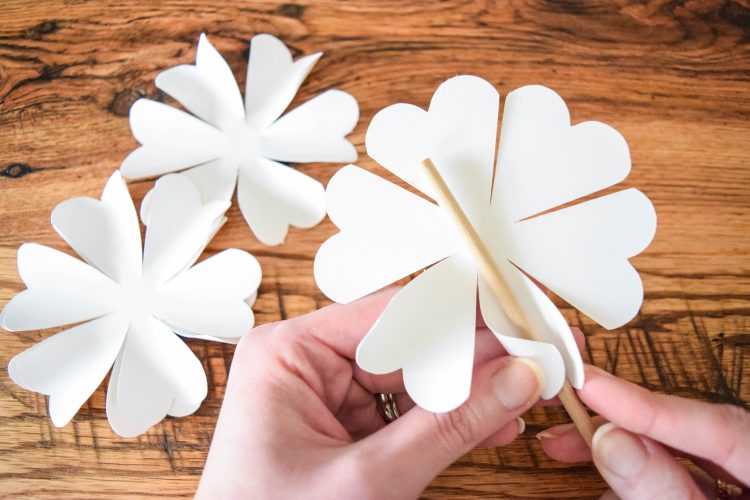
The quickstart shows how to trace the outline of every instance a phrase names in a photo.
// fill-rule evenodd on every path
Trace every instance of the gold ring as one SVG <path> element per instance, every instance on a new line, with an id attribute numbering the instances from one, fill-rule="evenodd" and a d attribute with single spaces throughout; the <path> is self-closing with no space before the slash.
<path id="1" fill-rule="evenodd" d="M 743 488 L 734 484 L 730 483 L 718 478 L 715 479 L 717 494 L 717 500 L 725 500 L 740 497 L 743 493 Z"/>
<path id="2" fill-rule="evenodd" d="M 395 396 L 391 393 L 379 393 L 375 395 L 377 407 L 381 416 L 386 423 L 390 423 L 399 418 L 401 414 L 396 403 Z"/>

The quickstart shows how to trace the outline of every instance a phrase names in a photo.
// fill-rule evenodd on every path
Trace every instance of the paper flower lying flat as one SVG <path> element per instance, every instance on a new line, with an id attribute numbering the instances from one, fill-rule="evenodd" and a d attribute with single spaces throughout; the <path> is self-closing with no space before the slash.
<path id="1" fill-rule="evenodd" d="M 232 248 L 191 267 L 203 250 L 217 216 L 225 211 L 229 202 L 220 201 L 202 204 L 199 191 L 189 179 L 175 174 L 163 177 L 155 185 L 143 251 L 137 215 L 125 184 L 117 171 L 109 180 L 100 200 L 82 197 L 62 202 L 52 212 L 52 223 L 58 233 L 84 259 L 85 263 L 57 250 L 37 244 L 24 244 L 18 251 L 18 272 L 28 288 L 10 300 L 0 315 L 0 326 L 13 332 L 82 323 L 45 340 L 11 359 L 8 374 L 18 385 L 49 396 L 49 414 L 55 426 L 64 426 L 96 389 L 112 366 L 106 402 L 107 415 L 113 430 L 123 436 L 133 436 L 144 432 L 167 415 L 184 416 L 196 411 L 207 394 L 207 381 L 202 365 L 186 344 L 175 335 L 235 343 L 254 323 L 253 312 L 244 300 L 255 296 L 262 273 L 254 256 Z"/>
<path id="2" fill-rule="evenodd" d="M 543 397 L 554 397 L 567 377 L 576 388 L 583 384 L 583 364 L 568 325 L 556 307 L 526 273 L 605 327 L 614 328 L 630 320 L 639 310 L 643 294 L 640 278 L 627 259 L 645 249 L 655 233 L 656 219 L 651 202 L 637 189 L 628 189 L 565 207 L 567 203 L 615 184 L 629 175 L 630 159 L 626 142 L 616 130 L 600 122 L 585 122 L 571 127 L 568 109 L 559 95 L 542 86 L 526 86 L 508 94 L 505 104 L 496 171 L 494 167 L 499 95 L 489 83 L 477 77 L 460 76 L 443 83 L 434 94 L 428 112 L 409 104 L 394 104 L 375 115 L 366 136 L 367 153 L 381 165 L 434 200 L 434 189 L 420 163 L 430 157 L 490 252 L 542 342 L 522 339 L 478 272 L 471 253 L 445 211 L 429 201 L 356 166 L 345 167 L 332 178 L 327 191 L 328 214 L 341 231 L 322 244 L 315 261 L 315 277 L 322 291 L 336 302 L 349 302 L 432 265 L 397 293 L 358 348 L 357 363 L 371 373 L 388 373 L 402 368 L 406 389 L 419 406 L 438 413 L 458 407 L 469 395 L 473 363 L 477 292 L 484 321 L 510 354 L 535 358 L 546 373 Z"/>
<path id="3" fill-rule="evenodd" d="M 315 226 L 325 215 L 325 195 L 323 186 L 317 181 L 279 162 L 352 162 L 358 157 L 355 148 L 345 137 L 354 127 L 358 119 L 358 104 L 350 94 L 336 90 L 329 90 L 281 116 L 321 54 L 313 54 L 294 62 L 288 49 L 275 37 L 263 34 L 252 38 L 248 67 L 244 107 L 240 91 L 229 66 L 203 34 L 199 39 L 195 65 L 182 65 L 166 70 L 156 77 L 156 86 L 174 98 L 195 116 L 161 103 L 146 99 L 138 100 L 130 110 L 130 123 L 134 136 L 142 145 L 125 159 L 120 171 L 127 178 L 137 178 L 190 168 L 184 172 L 199 186 L 204 201 L 229 200 L 237 184 L 237 198 L 241 212 L 255 235 L 263 243 L 273 245 L 283 242 L 289 225 L 304 228 Z M 144 209 L 149 207 L 148 197 L 144 202 Z"/>

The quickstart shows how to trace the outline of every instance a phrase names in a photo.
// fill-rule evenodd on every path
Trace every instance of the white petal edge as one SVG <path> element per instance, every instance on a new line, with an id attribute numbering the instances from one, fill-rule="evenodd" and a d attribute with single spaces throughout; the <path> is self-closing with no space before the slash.
<path id="1" fill-rule="evenodd" d="M 499 95 L 491 84 L 479 77 L 464 75 L 446 80 L 434 93 L 428 112 L 410 104 L 396 104 L 388 107 L 376 114 L 367 130 L 366 145 L 368 154 L 387 169 L 435 200 L 434 188 L 421 167 L 421 161 L 428 157 L 432 159 L 444 179 L 470 219 L 474 222 L 486 212 L 493 174 L 499 103 Z"/>
<path id="2" fill-rule="evenodd" d="M 260 137 L 260 148 L 263 156 L 279 161 L 290 162 L 353 162 L 358 158 L 355 146 L 344 137 L 353 130 L 358 120 L 359 110 L 356 99 L 349 94 L 338 90 L 330 90 L 304 103 L 283 116 L 263 131 Z"/>
<path id="3" fill-rule="evenodd" d="M 426 267 L 456 252 L 460 247 L 455 238 L 452 227 L 438 206 L 372 173 L 353 165 L 348 165 L 337 172 L 330 181 L 326 192 L 328 215 L 340 231 L 321 245 L 314 260 L 314 273 L 317 284 L 323 293 L 336 302 L 347 303 L 362 297 Z"/>
<path id="4" fill-rule="evenodd" d="M 451 411 L 464 402 L 470 395 L 474 355 L 476 300 L 476 269 L 467 257 L 457 254 L 439 262 L 418 276 L 398 292 L 388 304 L 379 318 L 358 346 L 356 357 L 358 365 L 370 373 L 383 374 L 402 368 L 407 394 L 422 408 L 436 413 Z"/>
<path id="5" fill-rule="evenodd" d="M 282 114 L 294 97 L 302 83 L 310 72 L 322 53 L 312 54 L 293 62 L 291 52 L 280 40 L 270 34 L 258 34 L 251 41 L 247 72 L 245 96 L 245 111 L 247 124 L 259 129 L 263 129 L 272 123 Z"/>
<path id="6" fill-rule="evenodd" d="M 643 299 L 643 287 L 639 274 L 627 260 L 645 249 L 653 238 L 656 228 L 656 214 L 652 203 L 642 192 L 631 188 L 514 224 L 512 230 L 514 248 L 509 257 L 514 263 L 572 305 L 608 329 L 616 328 L 628 322 L 637 314 Z"/>
<path id="7" fill-rule="evenodd" d="M 207 395 L 207 380 L 201 363 L 185 343 L 162 323 L 154 318 L 144 318 L 130 326 L 125 343 L 112 371 L 107 396 L 107 415 L 112 428 L 119 436 L 130 437 L 142 434 L 162 420 L 171 410 L 183 415 L 186 408 L 197 408 Z"/>
<path id="8" fill-rule="evenodd" d="M 144 276 L 155 283 L 163 283 L 191 265 L 199 256 L 213 234 L 216 220 L 223 215 L 229 206 L 229 201 L 217 201 L 203 204 L 199 190 L 191 180 L 181 174 L 171 174 L 158 179 L 151 196 L 144 250 L 143 267 Z"/>
<path id="9" fill-rule="evenodd" d="M 128 326 L 127 318 L 117 314 L 111 314 L 74 327 L 54 335 L 15 356 L 8 365 L 8 375 L 18 385 L 25 389 L 50 396 L 49 411 L 53 424 L 58 427 L 66 425 L 99 385 L 111 367 L 122 345 Z"/>
<path id="10" fill-rule="evenodd" d="M 277 245 L 284 241 L 290 225 L 299 228 L 309 228 L 318 224 L 325 216 L 325 190 L 320 182 L 290 167 L 262 157 L 256 157 L 253 164 L 243 165 L 239 172 L 237 196 L 239 207 L 250 228 L 259 241 L 267 245 Z"/>
<path id="11" fill-rule="evenodd" d="M 100 200 L 87 197 L 79 197 L 63 201 L 52 210 L 51 223 L 60 236 L 88 263 L 118 282 L 131 280 L 141 275 L 141 238 L 137 215 L 127 187 L 119 172 L 115 170 L 106 184 Z"/>
<path id="12" fill-rule="evenodd" d="M 206 122 L 222 130 L 228 130 L 243 122 L 244 110 L 241 95 L 231 69 L 223 58 L 208 40 L 205 34 L 201 34 L 198 44 L 196 61 L 196 65 L 181 65 L 165 70 L 156 77 L 155 85 L 182 104 L 188 110 Z"/>
<path id="13" fill-rule="evenodd" d="M 189 114 L 165 104 L 147 99 L 139 99 L 130 108 L 130 124 L 133 135 L 142 146 L 129 154 L 120 167 L 121 174 L 127 178 L 139 178 L 153 176 L 180 170 L 202 164 L 220 157 L 227 151 L 227 141 L 222 132 L 212 126 Z"/>
<path id="14" fill-rule="evenodd" d="M 231 201 L 237 182 L 237 165 L 228 162 L 226 157 L 221 157 L 204 164 L 182 171 L 180 174 L 191 180 L 196 186 L 200 192 L 202 201 L 205 204 L 214 201 Z M 147 192 L 142 201 L 140 211 L 140 218 L 144 225 L 148 227 L 153 191 L 153 188 Z M 219 228 L 225 218 L 221 216 Z"/>
<path id="15" fill-rule="evenodd" d="M 510 355 L 527 357 L 538 363 L 545 375 L 545 385 L 542 391 L 542 397 L 547 400 L 558 393 L 567 377 L 575 387 L 582 387 L 584 379 L 583 363 L 570 328 L 561 313 L 539 288 L 507 261 L 500 261 L 500 270 L 514 293 L 519 305 L 528 319 L 537 339 L 533 340 L 522 338 L 494 297 L 484 279 L 480 275 L 479 284 L 479 299 L 481 312 L 486 323 Z"/>
<path id="16" fill-rule="evenodd" d="M 261 269 L 257 260 L 247 252 L 235 249 L 229 249 L 205 260 L 177 276 L 160 287 L 155 297 L 154 314 L 171 327 L 175 327 L 178 332 L 193 333 L 188 336 L 203 336 L 226 339 L 238 339 L 251 330 L 254 323 L 254 318 L 251 308 L 244 300 L 256 293 L 261 280 Z"/>
<path id="17" fill-rule="evenodd" d="M 631 167 L 629 149 L 624 137 L 611 126 L 598 122 L 586 122 L 571 126 L 569 112 L 563 99 L 551 89 L 538 85 L 530 85 L 515 90 L 506 97 L 498 151 L 498 161 L 494 184 L 493 209 L 507 218 L 509 222 L 514 222 L 577 199 L 620 182 L 627 177 Z"/>
<path id="18" fill-rule="evenodd" d="M 17 259 L 20 277 L 29 288 L 14 297 L 3 309 L 0 315 L 0 326 L 9 331 L 26 331 L 64 325 L 89 320 L 111 312 L 116 308 L 117 285 L 108 277 L 83 262 L 57 250 L 42 245 L 30 243 L 19 247 Z"/>

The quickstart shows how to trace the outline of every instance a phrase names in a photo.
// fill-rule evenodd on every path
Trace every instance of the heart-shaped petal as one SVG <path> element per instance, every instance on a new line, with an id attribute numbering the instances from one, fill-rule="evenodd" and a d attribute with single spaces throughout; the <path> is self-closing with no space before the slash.
<path id="1" fill-rule="evenodd" d="M 513 245 L 508 256 L 512 262 L 571 304 L 606 328 L 613 329 L 625 324 L 637 314 L 643 299 L 643 288 L 639 274 L 627 260 L 638 254 L 650 243 L 656 231 L 656 215 L 650 200 L 637 189 L 628 189 L 513 224 L 511 231 Z"/>
<path id="2" fill-rule="evenodd" d="M 142 146 L 129 154 L 123 162 L 120 168 L 122 175 L 128 178 L 138 178 L 163 174 L 202 164 L 221 157 L 227 151 L 227 140 L 219 130 L 187 113 L 162 103 L 145 99 L 138 99 L 130 109 L 130 124 L 133 135 Z"/>
<path id="3" fill-rule="evenodd" d="M 157 283 L 162 283 L 189 266 L 197 259 L 213 233 L 215 222 L 229 207 L 229 201 L 215 201 L 203 205 L 200 193 L 194 183 L 185 176 L 178 174 L 170 174 L 159 179 L 154 187 L 150 202 L 143 258 L 143 276 Z"/>
<path id="4" fill-rule="evenodd" d="M 107 396 L 107 413 L 110 424 L 115 432 L 124 437 L 137 436 L 159 422 L 171 411 L 180 414 L 197 407 L 207 394 L 207 381 L 202 365 L 185 343 L 161 322 L 151 317 L 146 317 L 131 324 L 125 343 L 112 371 Z"/>
<path id="5" fill-rule="evenodd" d="M 473 366 L 476 313 L 476 269 L 470 259 L 461 254 L 456 254 L 436 264 L 414 279 L 395 295 L 358 347 L 356 355 L 357 363 L 369 373 L 382 374 L 402 369 L 406 389 L 411 398 L 422 408 L 435 412 L 445 412 L 454 409 L 467 399 L 470 392 Z"/>
<path id="6" fill-rule="evenodd" d="M 8 368 L 8 374 L 15 383 L 23 388 L 50 396 L 49 405 L 49 413 L 54 424 L 59 427 L 66 425 L 99 385 L 111 367 L 122 345 L 129 324 L 125 317 L 117 314 L 110 314 L 64 331 L 50 337 L 12 358 Z"/>
<path id="7" fill-rule="evenodd" d="M 599 122 L 585 122 L 571 127 L 567 106 L 560 96 L 549 88 L 537 85 L 520 88 L 510 93 L 505 101 L 498 153 L 498 161 L 493 193 L 493 210 L 511 223 L 577 199 L 620 182 L 630 172 L 630 157 L 627 142 L 614 128 Z"/>
<path id="8" fill-rule="evenodd" d="M 41 329 L 84 321 L 104 315 L 115 310 L 117 306 L 117 285 L 108 277 L 77 259 L 54 249 L 36 244 L 24 244 L 19 249 L 17 259 L 19 274 L 28 288 L 16 296 L 4 307 L 0 316 L 0 326 L 10 331 L 21 331 Z"/>
<path id="9" fill-rule="evenodd" d="M 359 113 L 357 101 L 350 94 L 337 90 L 329 90 L 293 109 L 263 131 L 260 137 L 260 149 L 263 156 L 279 161 L 292 162 L 326 161 L 331 162 L 345 161 L 350 162 L 355 161 L 357 157 L 356 148 L 344 137 L 352 131 L 358 121 Z"/>
<path id="10" fill-rule="evenodd" d="M 499 102 L 499 95 L 492 85 L 478 77 L 464 75 L 447 80 L 436 90 L 427 112 L 409 104 L 398 104 L 385 108 L 374 117 L 367 131 L 366 142 L 368 154 L 380 164 L 421 191 L 434 199 L 435 195 L 431 182 L 427 179 L 421 166 L 422 159 L 431 158 L 471 221 L 475 221 L 485 213 L 489 199 L 494 166 L 494 158 Z"/>
<path id="11" fill-rule="evenodd" d="M 223 58 L 210 43 L 204 33 L 200 35 L 195 65 L 181 65 L 166 70 L 158 75 L 155 82 L 157 87 L 177 100 L 187 109 L 197 116 L 221 130 L 230 130 L 244 120 L 244 112 L 242 98 L 231 69 Z"/>
<path id="12" fill-rule="evenodd" d="M 262 129 L 274 122 L 283 112 L 292 100 L 300 86 L 323 53 L 316 53 L 302 58 L 293 63 L 291 52 L 283 43 L 272 35 L 261 34 L 254 37 L 251 41 L 246 81 L 245 102 L 246 124 Z"/>
<path id="13" fill-rule="evenodd" d="M 107 182 L 100 201 L 87 197 L 79 197 L 64 201 L 56 206 L 51 215 L 52 224 L 60 236 L 87 262 L 119 283 L 141 277 L 141 240 L 138 220 L 132 200 L 120 173 L 116 170 Z"/>
<path id="14" fill-rule="evenodd" d="M 481 311 L 485 322 L 510 355 L 527 357 L 536 361 L 545 374 L 545 383 L 541 395 L 545 400 L 554 397 L 559 391 L 567 377 L 575 387 L 582 387 L 584 379 L 583 362 L 569 326 L 559 311 L 540 289 L 506 260 L 498 260 L 500 269 L 507 283 L 513 291 L 518 304 L 523 311 L 535 336 L 534 340 L 524 338 L 508 317 L 504 309 L 497 301 L 483 277 L 479 278 L 479 299 Z"/>
<path id="15" fill-rule="evenodd" d="M 254 321 L 252 310 L 245 300 L 256 293 L 261 279 L 261 269 L 257 260 L 250 254 L 241 250 L 229 249 L 207 259 L 177 276 L 160 287 L 155 297 L 154 314 L 179 333 L 191 331 L 191 337 L 196 337 L 225 340 L 233 339 L 235 342 L 252 328 Z"/>
<path id="16" fill-rule="evenodd" d="M 288 166 L 260 157 L 255 157 L 252 165 L 242 165 L 239 173 L 237 197 L 240 209 L 248 224 L 257 238 L 266 245 L 276 245 L 283 242 L 290 225 L 301 228 L 313 227 L 325 217 L 325 190 L 318 181 Z"/>
<path id="17" fill-rule="evenodd" d="M 322 244 L 315 258 L 314 271 L 317 284 L 327 296 L 340 303 L 347 303 L 364 296 L 455 253 L 460 247 L 456 242 L 453 229 L 438 206 L 396 185 L 351 164 L 339 170 L 330 181 L 326 193 L 329 217 L 341 231 Z"/>

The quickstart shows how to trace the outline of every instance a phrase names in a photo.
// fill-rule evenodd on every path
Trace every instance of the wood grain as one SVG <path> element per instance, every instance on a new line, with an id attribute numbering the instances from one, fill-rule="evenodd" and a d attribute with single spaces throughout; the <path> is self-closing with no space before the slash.
<path id="1" fill-rule="evenodd" d="M 375 2 L 318 0 L 293 3 L 228 1 L 200 2 L 104 2 L 4 0 L 0 9 L 0 306 L 23 288 L 15 270 L 15 250 L 21 242 L 34 241 L 69 251 L 49 225 L 49 212 L 60 200 L 79 195 L 98 196 L 107 177 L 136 145 L 127 122 L 128 107 L 139 95 L 168 100 L 152 85 L 156 73 L 172 65 L 192 62 L 198 34 L 205 30 L 244 84 L 248 40 L 259 31 L 279 35 L 297 53 L 326 52 L 295 100 L 296 105 L 331 87 L 341 88 L 359 98 L 362 118 L 352 137 L 364 168 L 379 168 L 364 154 L 364 131 L 376 111 L 398 100 L 426 106 L 438 82 L 458 73 L 473 73 L 492 81 L 504 94 L 524 84 L 541 83 L 556 89 L 568 102 L 574 122 L 595 119 L 606 121 L 623 133 L 632 148 L 633 172 L 623 185 L 640 187 L 654 202 L 659 218 L 657 237 L 647 251 L 633 261 L 643 275 L 646 299 L 639 316 L 623 328 L 608 332 L 558 301 L 568 321 L 583 328 L 588 340 L 586 359 L 612 372 L 655 390 L 749 407 L 750 395 L 750 5 L 745 1 L 537 1 Z M 138 439 L 122 439 L 111 433 L 104 412 L 104 391 L 101 387 L 69 426 L 57 430 L 48 421 L 45 398 L 14 386 L 3 369 L 0 378 L 0 495 L 73 498 L 190 496 L 197 484 L 221 401 L 233 349 L 207 342 L 189 342 L 208 370 L 209 397 L 193 417 L 166 420 Z M 475 449 L 449 468 L 425 491 L 424 498 L 523 497 L 596 497 L 606 487 L 589 464 L 565 465 L 546 459 L 533 435 L 548 424 L 565 421 L 560 409 L 533 409 L 526 435 L 504 449 Z M 265 274 L 255 309 L 260 324 L 305 313 L 328 303 L 314 285 L 311 261 L 319 244 L 336 231 L 328 220 L 312 230 L 292 230 L 285 245 L 265 248 L 251 236 L 235 206 L 227 223 L 209 247 L 209 255 L 230 246 L 246 249 L 259 257 Z M 0 334 L 0 365 L 50 333 Z M 298 168 L 326 183 L 338 164 L 308 164 Z M 131 191 L 139 201 L 153 182 L 130 182 Z"/>

